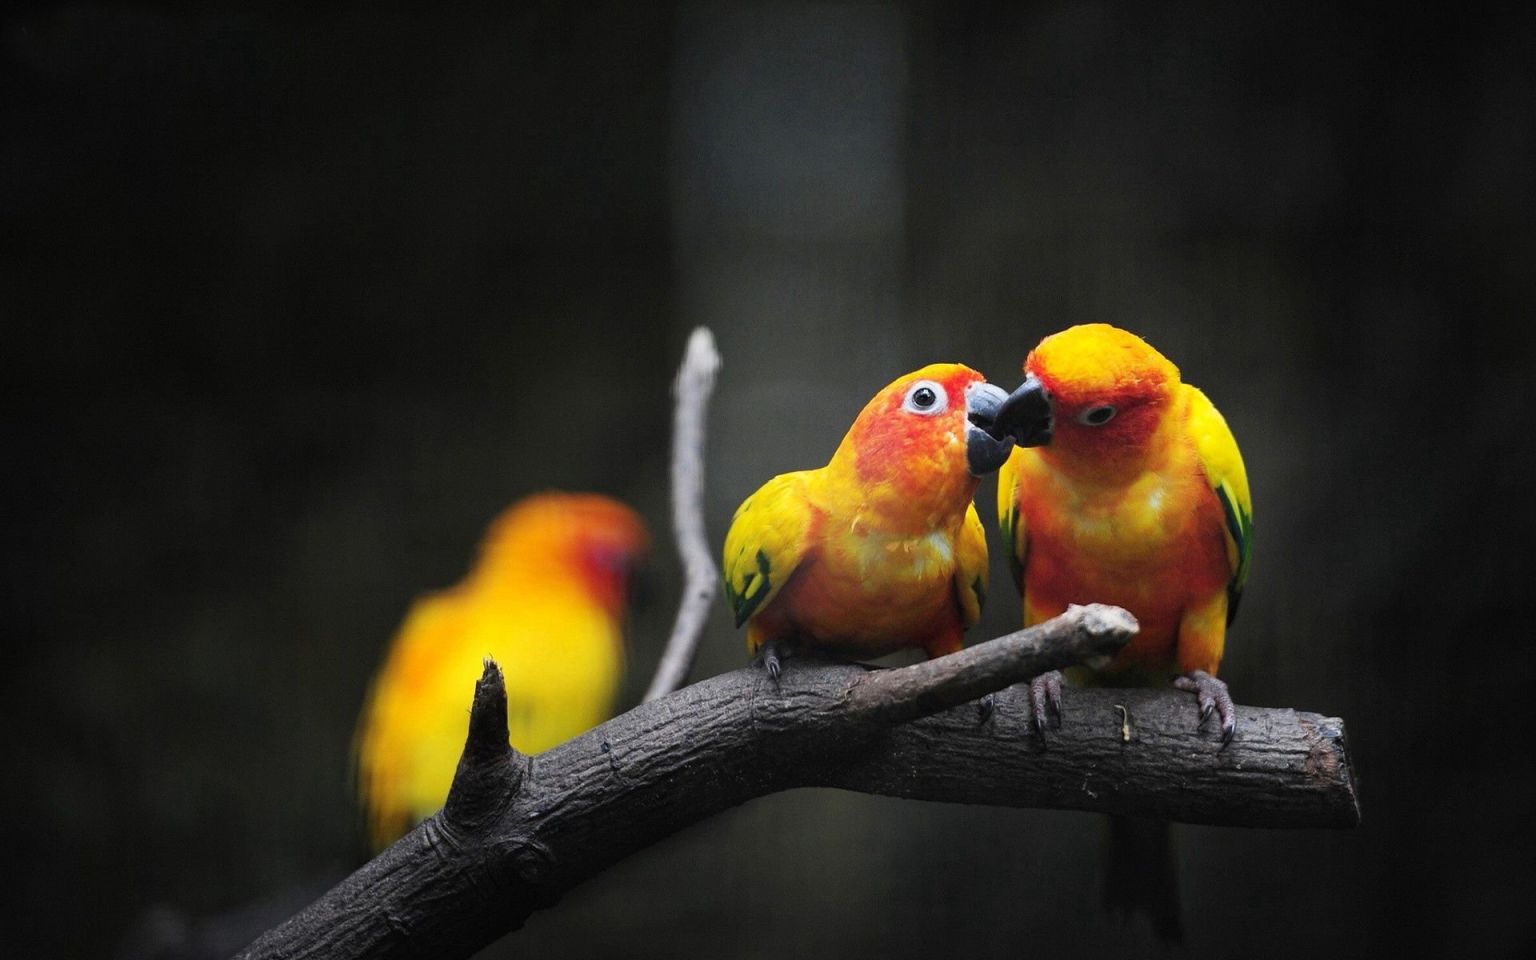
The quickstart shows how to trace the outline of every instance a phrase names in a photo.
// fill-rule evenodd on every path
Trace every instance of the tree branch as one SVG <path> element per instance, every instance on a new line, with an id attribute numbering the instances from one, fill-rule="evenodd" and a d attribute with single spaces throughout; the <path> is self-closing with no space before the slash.
<path id="1" fill-rule="evenodd" d="M 777 686 L 759 666 L 717 676 L 636 708 L 534 759 L 512 751 L 492 715 L 505 713 L 500 673 L 491 663 L 477 686 L 465 753 L 446 807 L 292 919 L 268 932 L 241 954 L 242 958 L 468 956 L 611 864 L 700 819 L 761 795 L 802 786 L 830 786 L 897 797 L 1159 816 L 1191 822 L 1278 827 L 1346 827 L 1360 821 L 1356 791 L 1340 720 L 1286 710 L 1240 707 L 1237 739 L 1223 750 L 1217 730 L 1200 731 L 1194 698 L 1170 690 L 1071 690 L 1061 728 L 1050 732 L 1048 748 L 1032 731 L 1027 695 L 1021 686 L 998 693 L 993 717 L 984 724 L 970 699 L 1050 669 L 1113 654 L 1134 632 L 1134 621 L 1116 607 L 1073 608 L 1058 619 L 931 661 L 888 671 L 803 658 L 789 660 Z"/>
<path id="2" fill-rule="evenodd" d="M 1139 629 L 1135 618 L 1124 609 L 1095 604 L 1088 606 L 1071 605 L 1064 614 L 1048 622 L 903 669 L 869 672 L 851 689 L 848 707 L 854 718 L 865 717 L 888 724 L 908 721 L 979 697 L 1013 683 L 1028 680 L 1042 672 L 1081 662 L 1107 661 Z M 1071 659 L 1062 660 L 1062 653 L 1071 651 Z"/>
<path id="3" fill-rule="evenodd" d="M 720 577 L 712 558 L 705 531 L 703 497 L 705 423 L 709 403 L 720 361 L 711 332 L 705 327 L 697 327 L 691 335 L 673 387 L 675 401 L 671 477 L 673 524 L 685 576 L 684 590 L 672 633 L 643 700 L 652 701 L 681 687 L 691 669 L 710 606 L 718 589 Z"/>

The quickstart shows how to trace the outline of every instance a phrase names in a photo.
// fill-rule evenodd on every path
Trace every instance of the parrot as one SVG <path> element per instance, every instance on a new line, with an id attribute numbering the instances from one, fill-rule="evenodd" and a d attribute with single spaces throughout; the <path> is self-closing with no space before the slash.
<path id="1" fill-rule="evenodd" d="M 1181 381 L 1179 369 L 1142 338 L 1106 323 L 1077 325 L 1043 338 L 1024 360 L 1025 380 L 1007 402 L 1050 407 L 1050 426 L 1040 443 L 1014 449 L 998 474 L 998 518 L 1028 626 L 1061 614 L 1070 603 L 1100 602 L 1122 606 L 1135 616 L 1141 629 L 1103 671 L 1074 668 L 1074 679 L 1106 685 L 1151 685 L 1173 676 L 1177 688 L 1196 694 L 1201 726 L 1216 712 L 1224 748 L 1236 731 L 1236 710 L 1225 683 L 1216 677 L 1224 653 L 1227 630 L 1237 612 L 1251 565 L 1253 507 L 1244 463 L 1228 423 L 1201 390 Z M 1112 818 L 1105 903 L 1121 909 L 1146 909 L 1163 940 L 1180 937 L 1177 885 L 1167 822 Z M 1049 710 L 1062 716 L 1062 673 L 1053 670 L 1030 683 L 1030 702 L 1035 727 L 1043 738 Z"/>
<path id="2" fill-rule="evenodd" d="M 624 631 L 631 586 L 648 552 L 649 536 L 643 520 L 630 507 L 603 495 L 552 491 L 527 496 L 501 513 L 489 526 L 472 569 L 458 585 L 417 599 L 410 607 L 372 681 L 354 737 L 356 782 L 370 846 L 376 852 L 440 808 L 446 799 L 467 734 L 467 709 L 485 657 L 492 657 L 503 669 L 508 702 L 509 741 L 524 753 L 539 753 L 610 718 L 626 663 Z"/>
<path id="3" fill-rule="evenodd" d="M 735 512 L 723 548 L 724 591 L 738 628 L 745 624 L 748 654 L 761 656 L 768 673 L 777 681 L 782 658 L 798 647 L 811 647 L 837 655 L 873 658 L 912 648 L 934 657 L 960 650 L 964 631 L 979 619 L 988 581 L 986 537 L 973 501 L 980 477 L 1002 466 L 1019 433 L 1027 433 L 1028 404 L 1015 404 L 1006 422 L 998 416 L 1009 395 L 963 364 L 932 364 L 898 378 L 875 395 L 858 415 L 826 466 L 777 475 L 745 499 Z"/>

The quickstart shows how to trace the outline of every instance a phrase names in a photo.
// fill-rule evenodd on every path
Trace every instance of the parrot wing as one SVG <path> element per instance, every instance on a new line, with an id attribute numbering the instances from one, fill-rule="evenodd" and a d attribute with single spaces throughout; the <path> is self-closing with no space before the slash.
<path id="1" fill-rule="evenodd" d="M 997 494 L 999 526 L 1008 551 L 1007 555 L 1011 571 L 1022 596 L 1024 588 L 1024 574 L 1028 551 L 1028 539 L 1025 519 L 1019 507 L 1018 487 L 1022 460 L 1026 455 L 1022 449 L 1016 448 L 998 472 Z"/>
<path id="2" fill-rule="evenodd" d="M 430 699 L 438 680 L 435 675 L 444 650 L 454 650 L 465 629 L 462 600 L 455 590 L 420 597 L 413 603 L 374 682 L 354 740 L 355 772 L 371 840 L 378 850 L 402 834 L 419 816 L 422 775 L 416 769 L 424 740 L 430 741 L 430 734 L 423 732 L 422 714 L 431 713 L 435 703 L 422 704 L 424 698 Z"/>
<path id="3" fill-rule="evenodd" d="M 973 502 L 968 507 L 965 519 L 961 526 L 956 542 L 954 584 L 963 624 L 967 628 L 974 625 L 980 618 L 988 584 L 988 556 L 984 529 Z"/>
<path id="4" fill-rule="evenodd" d="M 745 623 L 754 613 L 768 604 L 792 574 L 805 555 L 813 511 L 806 492 L 807 478 L 812 471 L 799 471 L 775 476 L 738 506 L 725 540 L 723 563 L 724 588 L 738 627 Z"/>
<path id="5" fill-rule="evenodd" d="M 1235 439 L 1225 420 L 1208 398 L 1197 388 L 1185 384 L 1190 396 L 1190 429 L 1205 475 L 1223 510 L 1228 559 L 1231 572 L 1228 588 L 1227 623 L 1231 623 L 1235 617 L 1248 574 L 1251 554 L 1252 502 L 1245 468 Z"/>

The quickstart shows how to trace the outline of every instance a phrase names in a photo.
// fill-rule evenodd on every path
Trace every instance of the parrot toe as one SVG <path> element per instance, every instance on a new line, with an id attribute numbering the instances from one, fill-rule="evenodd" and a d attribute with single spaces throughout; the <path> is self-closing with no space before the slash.
<path id="1" fill-rule="evenodd" d="M 1236 720 L 1235 705 L 1224 682 L 1202 670 L 1195 670 L 1175 678 L 1174 683 L 1178 689 L 1195 693 L 1200 712 L 1199 726 L 1203 727 L 1213 713 L 1219 714 L 1222 732 L 1221 736 L 1223 747 L 1231 742 L 1235 734 Z"/>
<path id="2" fill-rule="evenodd" d="M 994 694 L 989 693 L 978 699 L 978 706 L 979 714 L 978 725 L 985 725 L 991 718 L 994 714 L 996 703 Z"/>
<path id="3" fill-rule="evenodd" d="M 788 656 L 788 647 L 781 639 L 770 639 L 762 645 L 761 660 L 764 668 L 775 685 L 778 684 L 782 670 L 782 663 Z"/>
<path id="4" fill-rule="evenodd" d="M 1046 732 L 1048 711 L 1054 711 L 1056 728 L 1060 728 L 1063 714 L 1062 705 L 1062 686 L 1063 674 L 1058 670 L 1052 670 L 1037 676 L 1030 682 L 1029 695 L 1035 728 L 1043 740 Z"/>

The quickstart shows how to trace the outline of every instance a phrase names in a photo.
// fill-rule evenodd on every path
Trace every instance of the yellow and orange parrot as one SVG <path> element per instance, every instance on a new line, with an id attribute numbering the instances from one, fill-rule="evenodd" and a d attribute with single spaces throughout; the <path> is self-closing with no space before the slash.
<path id="1" fill-rule="evenodd" d="M 1224 418 L 1200 390 L 1182 382 L 1178 368 L 1138 336 L 1106 324 L 1086 324 L 1044 338 L 1025 360 L 1026 379 L 1008 402 L 1050 408 L 1053 425 L 1041 444 L 1015 450 L 999 473 L 998 510 L 1022 597 L 1025 626 L 1060 615 L 1070 603 L 1102 602 L 1123 606 L 1138 619 L 1140 631 L 1105 670 L 1084 680 L 1115 685 L 1142 685 L 1174 678 L 1176 686 L 1196 694 L 1202 722 L 1218 712 L 1224 745 L 1235 734 L 1235 708 L 1224 683 L 1216 678 L 1230 625 L 1247 579 L 1251 550 L 1252 504 L 1244 463 Z M 1120 905 L 1148 905 L 1160 932 L 1177 934 L 1177 903 L 1157 905 L 1158 897 L 1176 897 L 1176 890 L 1113 889 L 1117 885 L 1174 884 L 1171 874 L 1154 880 L 1143 865 L 1118 873 L 1112 861 L 1106 896 Z M 1061 673 L 1052 671 L 1030 684 L 1034 722 L 1044 736 L 1048 710 L 1061 711 Z M 1141 840 L 1150 831 L 1115 823 L 1116 841 L 1130 861 L 1139 859 L 1131 847 L 1167 849 L 1166 839 Z M 1151 826 L 1165 838 L 1166 823 Z"/>
<path id="2" fill-rule="evenodd" d="M 355 737 L 358 786 L 371 844 L 378 850 L 443 806 L 466 738 L 468 706 L 485 657 L 493 657 L 503 670 L 507 692 L 510 741 L 518 750 L 537 754 L 609 718 L 625 664 L 623 629 L 631 577 L 647 548 L 648 538 L 642 520 L 627 506 L 600 495 L 549 492 L 530 496 L 509 508 L 490 525 L 474 567 L 458 586 L 416 600 L 399 630 L 372 685 Z"/>
<path id="3" fill-rule="evenodd" d="M 973 503 L 978 477 L 999 468 L 1012 446 L 1013 424 L 997 420 L 1007 394 L 973 370 L 958 364 L 933 364 L 894 380 L 865 406 L 826 466 L 775 476 L 744 501 L 736 511 L 723 548 L 725 592 L 739 626 L 746 623 L 748 652 L 761 653 L 768 672 L 777 678 L 780 657 L 798 643 L 849 656 L 876 657 L 906 648 L 921 648 L 930 658 L 961 649 L 964 630 L 978 620 L 988 581 L 985 535 Z"/>

